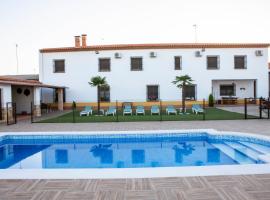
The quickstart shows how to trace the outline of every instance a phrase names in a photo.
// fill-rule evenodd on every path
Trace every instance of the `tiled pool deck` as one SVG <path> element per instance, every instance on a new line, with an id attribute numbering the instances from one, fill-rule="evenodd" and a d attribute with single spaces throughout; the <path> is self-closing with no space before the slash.
<path id="1" fill-rule="evenodd" d="M 15 125 L 7 126 L 4 124 L 0 124 L 0 132 L 40 132 L 71 131 L 75 132 L 78 131 L 120 131 L 139 130 L 168 130 L 172 129 L 176 130 L 183 129 L 215 129 L 221 131 L 244 132 L 262 134 L 270 136 L 270 120 L 266 119 L 259 120 L 251 119 L 249 120 L 227 120 L 205 121 L 174 121 L 152 122 L 119 122 L 91 123 L 52 123 L 38 123 L 30 124 L 30 121 L 20 122 Z"/>
<path id="2" fill-rule="evenodd" d="M 202 199 L 243 200 L 252 199 L 270 199 L 270 174 L 265 174 L 261 175 L 220 176 L 197 177 L 163 178 L 128 179 L 88 180 L 0 180 L 0 199 L 21 199 L 19 200 L 28 199 L 93 199 L 98 200 L 105 199 L 112 199 L 116 200 L 127 199 L 131 199 L 150 200 L 154 199 L 163 200 L 186 199 L 191 200 L 195 199 L 199 200 Z M 96 123 L 74 124 L 32 124 L 21 122 L 19 124 L 11 126 L 0 125 L 0 132 L 45 131 L 95 131 L 100 130 L 107 131 L 130 130 L 195 129 L 204 129 L 213 128 L 218 130 L 242 132 L 258 133 L 270 136 L 270 120 L 234 120 L 232 121 L 203 121 L 181 122 L 137 122 L 115 123 Z"/>
<path id="3" fill-rule="evenodd" d="M 175 178 L 129 179 L 92 180 L 0 180 L 0 199 L 4 200 L 18 199 L 22 200 L 26 199 L 39 200 L 43 199 L 50 200 L 75 199 L 104 200 L 108 199 L 115 200 L 122 200 L 126 199 L 139 200 L 177 200 L 181 199 L 190 200 L 256 200 L 265 200 L 270 198 L 270 175 L 251 175 L 247 176 L 223 176 L 201 177 Z"/>

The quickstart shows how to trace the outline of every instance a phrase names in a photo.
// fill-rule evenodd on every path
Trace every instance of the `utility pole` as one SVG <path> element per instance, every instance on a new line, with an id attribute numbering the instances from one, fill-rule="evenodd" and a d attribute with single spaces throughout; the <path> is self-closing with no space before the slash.
<path id="1" fill-rule="evenodd" d="M 193 25 L 194 29 L 194 36 L 195 42 L 196 44 L 198 39 L 197 36 L 197 24 L 195 24 Z"/>
<path id="2" fill-rule="evenodd" d="M 17 76 L 19 73 L 19 69 L 18 56 L 18 44 L 16 44 L 16 61 L 17 67 L 16 65 L 17 69 L 16 67 L 17 71 Z"/>

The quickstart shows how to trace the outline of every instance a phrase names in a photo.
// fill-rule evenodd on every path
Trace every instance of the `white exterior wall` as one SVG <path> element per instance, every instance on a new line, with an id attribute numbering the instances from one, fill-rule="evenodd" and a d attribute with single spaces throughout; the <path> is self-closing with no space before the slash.
<path id="1" fill-rule="evenodd" d="M 33 102 L 34 98 L 34 92 L 33 87 L 27 86 L 12 86 L 12 102 L 16 103 L 16 110 L 17 114 L 21 114 L 23 112 L 31 113 L 31 102 Z M 29 89 L 30 91 L 30 93 L 27 97 L 24 93 L 25 89 Z M 22 89 L 22 93 L 20 94 L 17 93 L 17 89 L 20 88 Z"/>
<path id="2" fill-rule="evenodd" d="M 212 80 L 222 79 L 220 80 L 245 79 L 257 79 L 257 96 L 268 97 L 268 48 L 231 48 L 217 49 L 213 48 L 211 49 L 206 49 L 202 57 L 195 57 L 195 51 L 201 49 L 167 49 L 127 50 L 99 51 L 99 55 L 92 51 L 72 52 L 40 53 L 40 81 L 46 84 L 65 86 L 69 88 L 66 91 L 66 102 L 72 102 L 73 100 L 79 102 L 96 102 L 96 88 L 92 88 L 88 83 L 91 77 L 98 75 L 105 76 L 110 87 L 111 101 L 118 100 L 146 101 L 146 85 L 160 85 L 160 98 L 163 100 L 181 100 L 181 92 L 176 86 L 171 83 L 176 76 L 188 74 L 194 81 L 197 86 L 197 100 L 207 98 L 212 91 Z M 207 70 L 206 59 L 207 55 L 220 55 L 220 70 Z M 139 56 L 143 57 L 143 71 L 130 71 L 130 57 L 137 57 Z M 234 69 L 234 55 L 247 55 L 247 69 Z M 111 72 L 98 72 L 98 58 L 111 58 Z M 53 73 L 53 59 L 65 59 L 65 73 Z M 182 70 L 174 70 L 174 56 L 182 56 Z M 255 56 L 255 50 L 263 50 L 263 56 L 259 57 Z M 114 52 L 118 52 L 122 54 L 122 58 L 118 59 L 114 58 Z M 157 53 L 157 58 L 150 58 L 149 54 L 152 51 Z"/>
<path id="3" fill-rule="evenodd" d="M 1 85 L 0 83 L 0 88 L 2 91 L 2 103 L 1 107 L 4 108 L 6 107 L 6 103 L 9 102 L 13 101 L 12 100 L 12 94 L 11 85 Z"/>

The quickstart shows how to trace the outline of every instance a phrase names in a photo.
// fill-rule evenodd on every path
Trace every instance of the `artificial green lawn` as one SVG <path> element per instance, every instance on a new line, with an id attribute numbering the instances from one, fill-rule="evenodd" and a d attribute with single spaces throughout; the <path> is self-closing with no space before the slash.
<path id="1" fill-rule="evenodd" d="M 192 114 L 191 115 L 191 110 L 187 110 L 190 114 L 184 115 L 180 115 L 179 113 L 176 115 L 166 115 L 166 113 L 162 113 L 162 116 L 156 115 L 150 115 L 150 111 L 146 111 L 146 115 L 145 116 L 141 115 L 137 116 L 135 115 L 129 116 L 127 115 L 123 116 L 121 111 L 118 111 L 119 115 L 118 116 L 118 121 L 122 122 L 133 121 L 160 121 L 161 119 L 164 121 L 184 121 L 199 120 L 203 120 L 203 114 Z M 232 112 L 227 111 L 215 108 L 207 108 L 206 110 L 205 119 L 208 120 L 229 120 L 244 119 L 244 114 L 243 114 Z M 94 112 L 92 116 L 79 116 L 79 111 L 75 111 L 75 122 L 79 123 L 94 122 L 113 122 L 117 121 L 117 117 L 115 116 L 95 116 Z M 74 113 L 70 112 L 61 116 L 40 121 L 37 122 L 41 123 L 72 123 L 73 121 L 73 114 Z"/>

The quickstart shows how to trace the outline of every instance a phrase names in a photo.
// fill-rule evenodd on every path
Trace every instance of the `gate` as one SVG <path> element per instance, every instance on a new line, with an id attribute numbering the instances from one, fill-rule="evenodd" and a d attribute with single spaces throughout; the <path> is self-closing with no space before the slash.
<path id="1" fill-rule="evenodd" d="M 7 102 L 6 105 L 7 125 L 9 125 L 16 124 L 17 122 L 16 107 L 16 103 L 11 102 Z"/>

